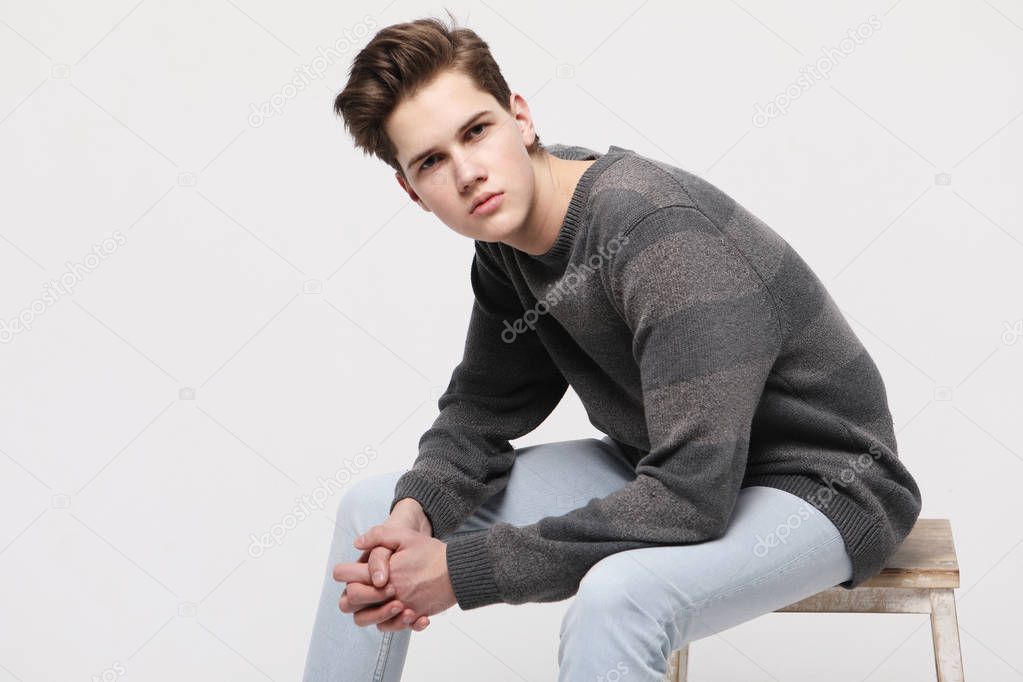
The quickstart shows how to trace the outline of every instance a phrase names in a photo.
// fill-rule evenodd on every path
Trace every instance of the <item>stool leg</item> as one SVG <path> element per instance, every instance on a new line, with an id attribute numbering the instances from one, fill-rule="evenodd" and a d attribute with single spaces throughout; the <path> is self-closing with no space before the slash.
<path id="1" fill-rule="evenodd" d="M 666 678 L 667 682 L 687 682 L 687 672 L 689 652 L 689 643 L 671 653 L 668 660 L 668 672 Z"/>
<path id="2" fill-rule="evenodd" d="M 938 682 L 964 682 L 964 676 L 962 665 L 959 631 L 956 610 L 954 593 L 952 589 L 935 589 L 930 591 L 931 612 L 930 616 L 937 677 Z"/>

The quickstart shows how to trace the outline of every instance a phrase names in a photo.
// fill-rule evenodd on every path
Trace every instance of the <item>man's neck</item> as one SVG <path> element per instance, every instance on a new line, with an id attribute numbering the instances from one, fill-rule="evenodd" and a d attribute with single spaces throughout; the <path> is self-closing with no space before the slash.
<path id="1" fill-rule="evenodd" d="M 595 161 L 591 160 L 565 160 L 546 152 L 533 160 L 534 170 L 534 199 L 532 207 L 521 229 L 503 242 L 534 257 L 548 252 L 557 240 L 576 186 L 583 173 Z"/>

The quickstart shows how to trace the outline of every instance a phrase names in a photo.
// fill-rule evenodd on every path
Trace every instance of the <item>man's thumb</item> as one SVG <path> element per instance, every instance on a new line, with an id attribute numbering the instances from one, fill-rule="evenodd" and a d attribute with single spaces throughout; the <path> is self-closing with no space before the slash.
<path id="1" fill-rule="evenodd" d="M 393 551 L 385 547 L 379 546 L 370 551 L 369 566 L 372 581 L 376 587 L 382 587 L 387 583 L 388 577 L 388 560 Z"/>

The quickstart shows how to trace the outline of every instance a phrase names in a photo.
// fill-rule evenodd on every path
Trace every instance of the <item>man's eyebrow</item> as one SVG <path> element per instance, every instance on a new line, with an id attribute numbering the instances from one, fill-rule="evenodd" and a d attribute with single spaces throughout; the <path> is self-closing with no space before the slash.
<path id="1" fill-rule="evenodd" d="M 457 131 L 456 136 L 459 136 L 475 122 L 479 117 L 492 112 L 489 110 L 482 110 L 472 115 Z M 409 161 L 406 167 L 406 171 L 408 171 L 419 161 L 429 156 L 435 151 L 433 147 L 427 150 L 418 154 Z"/>

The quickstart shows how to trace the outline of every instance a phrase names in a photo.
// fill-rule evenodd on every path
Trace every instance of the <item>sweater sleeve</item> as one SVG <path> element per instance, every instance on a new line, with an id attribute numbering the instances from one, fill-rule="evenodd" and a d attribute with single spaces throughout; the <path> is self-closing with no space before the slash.
<path id="1" fill-rule="evenodd" d="M 727 527 L 745 472 L 752 418 L 781 345 L 781 319 L 759 274 L 719 228 L 697 209 L 675 206 L 657 209 L 636 223 L 608 265 L 604 288 L 633 336 L 633 357 L 639 367 L 650 450 L 638 461 L 636 478 L 608 496 L 590 499 L 585 506 L 520 527 L 501 522 L 488 529 L 454 537 L 447 545 L 449 571 L 459 606 L 464 610 L 489 604 L 560 601 L 575 594 L 585 573 L 602 558 L 621 551 L 653 546 L 696 543 L 720 537 Z"/>
<path id="2" fill-rule="evenodd" d="M 454 369 L 447 388 L 438 401 L 439 415 L 418 442 L 418 455 L 410 469 L 396 483 L 391 509 L 404 497 L 417 499 L 430 521 L 434 538 L 444 536 L 458 528 L 482 503 L 505 488 L 514 460 L 514 449 L 508 441 L 530 433 L 553 411 L 567 390 L 568 383 L 554 363 L 535 332 L 526 332 L 508 341 L 502 333 L 523 314 L 523 307 L 504 271 L 479 240 L 469 274 L 474 295 L 462 360 Z"/>

